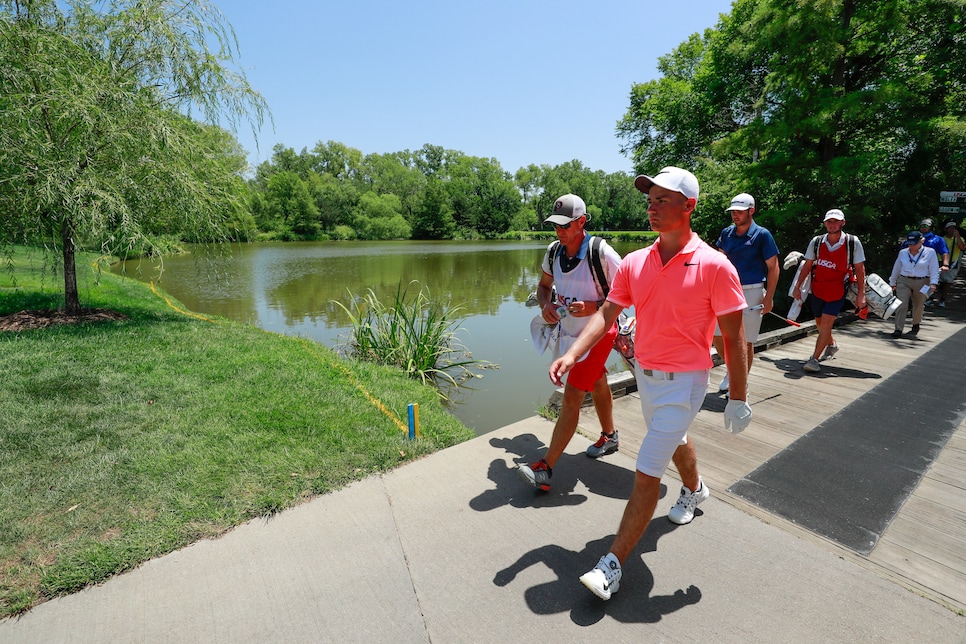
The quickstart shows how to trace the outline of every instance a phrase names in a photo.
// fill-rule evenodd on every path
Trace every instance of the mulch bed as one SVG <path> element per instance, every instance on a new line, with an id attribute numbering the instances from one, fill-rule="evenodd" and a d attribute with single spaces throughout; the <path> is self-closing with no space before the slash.
<path id="1" fill-rule="evenodd" d="M 43 310 L 23 311 L 5 316 L 0 316 L 0 331 L 11 331 L 15 332 L 48 327 L 54 325 L 75 324 L 91 322 L 112 321 L 129 319 L 129 316 L 119 312 L 105 309 L 84 309 L 79 315 L 68 315 L 60 310 Z"/>

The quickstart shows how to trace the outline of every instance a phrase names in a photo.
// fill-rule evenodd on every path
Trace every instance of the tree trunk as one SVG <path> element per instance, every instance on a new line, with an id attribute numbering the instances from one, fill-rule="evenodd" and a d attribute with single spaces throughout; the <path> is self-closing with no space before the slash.
<path id="1" fill-rule="evenodd" d="M 63 259 L 63 267 L 65 291 L 65 305 L 64 310 L 66 315 L 79 315 L 81 311 L 76 277 L 75 248 L 71 227 L 66 219 L 62 225 L 61 236 Z"/>

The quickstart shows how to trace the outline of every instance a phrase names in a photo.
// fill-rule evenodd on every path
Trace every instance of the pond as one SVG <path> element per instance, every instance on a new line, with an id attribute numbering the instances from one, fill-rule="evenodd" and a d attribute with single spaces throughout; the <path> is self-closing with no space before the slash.
<path id="1" fill-rule="evenodd" d="M 480 435 L 536 414 L 555 390 L 547 375 L 550 354 L 538 355 L 531 343 L 529 325 L 537 310 L 524 305 L 537 283 L 546 242 L 293 242 L 232 245 L 230 260 L 209 260 L 199 247 L 184 255 L 165 257 L 160 280 L 156 266 L 146 260 L 131 260 L 113 270 L 144 281 L 154 281 L 192 311 L 225 317 L 277 333 L 309 338 L 336 349 L 349 329 L 348 317 L 336 301 L 349 305 L 349 292 L 359 297 L 371 289 L 385 302 L 391 302 L 400 284 L 405 287 L 414 281 L 428 288 L 432 298 L 460 305 L 462 322 L 457 336 L 474 358 L 496 364 L 500 368 L 477 371 L 482 377 L 471 380 L 454 398 L 449 410 Z M 613 372 L 627 368 L 614 352 L 608 366 Z M 616 244 L 615 248 L 623 255 L 639 247 L 634 244 Z M 396 410 L 404 417 L 407 410 Z"/>

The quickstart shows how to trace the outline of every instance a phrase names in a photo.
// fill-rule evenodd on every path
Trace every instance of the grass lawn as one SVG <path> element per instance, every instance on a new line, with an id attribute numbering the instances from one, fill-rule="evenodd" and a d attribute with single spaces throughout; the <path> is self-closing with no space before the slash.
<path id="1" fill-rule="evenodd" d="M 328 348 L 310 341 L 267 333 L 250 326 L 181 311 L 181 304 L 139 282 L 105 273 L 96 278 L 89 269 L 91 258 L 77 260 L 83 306 L 118 311 L 129 319 L 0 333 L 0 572 L 0 617 L 18 614 L 51 597 L 72 592 L 200 539 L 214 536 L 255 517 L 267 515 L 474 436 L 473 432 L 445 410 L 434 390 L 387 368 L 342 360 Z M 48 270 L 40 252 L 17 249 L 0 266 L 0 314 L 62 307 L 62 279 Z M 419 403 L 420 437 L 410 442 L 406 430 L 408 403 Z"/>

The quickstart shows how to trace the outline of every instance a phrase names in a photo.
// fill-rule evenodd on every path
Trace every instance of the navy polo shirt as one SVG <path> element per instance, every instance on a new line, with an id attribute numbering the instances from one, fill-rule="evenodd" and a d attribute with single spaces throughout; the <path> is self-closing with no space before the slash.
<path id="1" fill-rule="evenodd" d="M 949 250 L 943 238 L 930 231 L 923 236 L 923 245 L 931 248 L 936 251 L 939 262 L 942 263 L 942 255 L 949 253 Z M 900 250 L 909 247 L 910 243 L 906 240 L 901 245 Z"/>
<path id="2" fill-rule="evenodd" d="M 779 251 L 772 235 L 766 228 L 760 226 L 753 221 L 749 229 L 745 235 L 736 235 L 734 224 L 722 230 L 716 243 L 716 247 L 725 253 L 738 272 L 741 284 L 746 285 L 766 282 L 767 276 L 767 269 L 766 260 L 777 256 Z"/>

